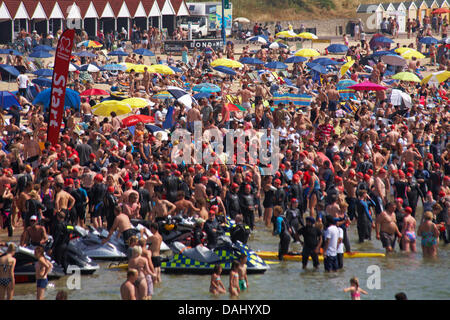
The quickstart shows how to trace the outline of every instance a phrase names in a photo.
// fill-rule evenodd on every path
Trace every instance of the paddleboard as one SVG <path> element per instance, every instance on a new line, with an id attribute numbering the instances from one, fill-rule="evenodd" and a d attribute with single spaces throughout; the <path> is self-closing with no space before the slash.
<path id="1" fill-rule="evenodd" d="M 344 253 L 344 258 L 376 258 L 385 257 L 384 253 L 357 252 L 352 252 L 350 253 Z M 278 256 L 278 252 L 264 251 L 258 251 L 255 253 L 263 259 L 268 260 L 279 260 Z M 302 261 L 302 255 L 300 254 L 288 254 L 283 256 L 283 259 L 289 261 Z M 323 261 L 323 255 L 319 255 L 319 261 Z M 311 257 L 308 259 L 311 260 Z"/>

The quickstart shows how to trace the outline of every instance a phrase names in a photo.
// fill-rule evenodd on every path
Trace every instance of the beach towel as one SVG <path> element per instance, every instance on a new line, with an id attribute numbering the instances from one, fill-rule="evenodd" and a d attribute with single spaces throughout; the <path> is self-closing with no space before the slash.
<path id="1" fill-rule="evenodd" d="M 273 96 L 273 100 L 275 105 L 277 105 L 280 103 L 289 104 L 289 102 L 294 102 L 292 103 L 296 106 L 304 106 L 302 107 L 310 106 L 312 100 L 312 96 L 305 94 L 280 93 L 274 93 Z"/>

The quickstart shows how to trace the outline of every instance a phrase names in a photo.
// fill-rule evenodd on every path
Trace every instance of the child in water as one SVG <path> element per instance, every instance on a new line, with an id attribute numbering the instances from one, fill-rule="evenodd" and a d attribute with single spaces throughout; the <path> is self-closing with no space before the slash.
<path id="1" fill-rule="evenodd" d="M 247 257 L 246 255 L 242 255 L 239 260 L 239 266 L 238 270 L 239 278 L 239 286 L 241 292 L 248 289 L 247 267 Z"/>
<path id="2" fill-rule="evenodd" d="M 367 295 L 368 293 L 366 291 L 359 287 L 359 282 L 358 278 L 354 277 L 350 279 L 350 282 L 351 286 L 343 290 L 344 292 L 348 292 L 350 291 L 352 301 L 353 300 L 361 300 L 360 297 L 361 293 L 362 293 Z"/>
<path id="3" fill-rule="evenodd" d="M 211 277 L 210 288 L 209 290 L 211 294 L 217 295 L 222 294 L 226 292 L 226 287 L 225 289 L 224 285 L 221 280 L 220 276 L 222 272 L 222 267 L 219 265 L 215 265 L 213 273 Z"/>
<path id="4" fill-rule="evenodd" d="M 232 266 L 229 277 L 229 292 L 231 297 L 235 297 L 239 296 L 240 291 L 239 284 L 239 273 L 238 275 L 239 262 L 237 261 L 233 261 Z"/>

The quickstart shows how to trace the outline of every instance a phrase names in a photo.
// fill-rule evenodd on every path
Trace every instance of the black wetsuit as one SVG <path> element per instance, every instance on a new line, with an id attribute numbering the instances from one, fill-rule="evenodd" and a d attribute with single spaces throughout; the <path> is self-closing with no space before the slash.
<path id="1" fill-rule="evenodd" d="M 416 210 L 419 197 L 424 198 L 424 195 L 423 195 L 419 185 L 416 181 L 414 177 L 412 181 L 412 182 L 408 184 L 410 188 L 410 190 L 407 194 L 409 205 L 412 209 L 412 211 L 411 216 L 415 217 Z"/>
<path id="2" fill-rule="evenodd" d="M 254 195 L 250 193 L 251 194 L 244 194 L 240 195 L 239 199 L 240 205 L 240 209 L 242 213 L 244 218 L 244 222 L 253 230 L 254 226 L 254 208 L 255 204 L 254 199 Z"/>
<path id="3" fill-rule="evenodd" d="M 277 223 L 278 218 L 281 218 L 281 230 L 278 234 L 280 238 L 279 248 L 278 253 L 279 260 L 282 260 L 284 255 L 288 253 L 289 251 L 289 247 L 291 239 L 291 235 L 290 235 L 288 222 L 287 222 L 285 217 L 281 216 L 280 217 L 274 218 L 274 219 L 276 223 L 274 223 L 274 233 L 276 234 L 278 222 Z"/>
<path id="4" fill-rule="evenodd" d="M 95 183 L 91 189 L 90 205 L 91 207 L 91 217 L 98 217 L 102 215 L 102 210 L 98 207 L 103 200 L 105 195 L 107 191 L 107 188 L 105 184 L 101 183 Z"/>
<path id="5" fill-rule="evenodd" d="M 285 212 L 285 216 L 288 223 L 292 228 L 293 232 L 297 233 L 300 228 L 300 227 L 304 227 L 303 215 L 300 210 L 299 208 L 294 209 L 292 208 L 288 208 Z"/>
<path id="6" fill-rule="evenodd" d="M 230 218 L 235 219 L 236 215 L 240 213 L 240 207 L 239 198 L 238 194 L 232 191 L 227 191 L 226 197 L 225 200 L 225 205 L 224 203 L 227 212 L 227 216 L 232 217 Z"/>
<path id="7" fill-rule="evenodd" d="M 215 219 L 213 220 L 209 219 L 204 223 L 203 230 L 207 236 L 207 246 L 210 250 L 215 248 L 217 244 L 219 227 L 219 222 Z M 214 232 L 213 228 L 214 229 L 216 230 Z"/>
<path id="8" fill-rule="evenodd" d="M 289 193 L 289 201 L 294 198 L 298 200 L 298 207 L 302 213 L 303 212 L 304 212 L 306 208 L 304 208 L 304 203 L 303 194 L 304 194 L 302 185 L 300 184 L 302 183 L 294 183 L 290 186 Z"/>
<path id="9" fill-rule="evenodd" d="M 267 192 L 266 190 L 264 194 L 264 199 L 263 204 L 264 208 L 273 208 L 274 206 L 275 191 L 274 188 L 270 188 Z"/>
<path id="10" fill-rule="evenodd" d="M 115 195 L 109 192 L 107 192 L 104 197 L 103 202 L 103 216 L 105 216 L 107 224 L 107 226 L 108 232 L 112 228 L 115 218 L 116 217 L 114 211 L 115 207 L 118 203 L 118 201 Z"/>
<path id="11" fill-rule="evenodd" d="M 357 227 L 359 239 L 359 243 L 365 242 L 363 241 L 367 239 L 371 241 L 371 226 L 372 222 L 371 222 L 367 212 L 366 211 L 366 206 L 364 205 L 367 205 L 367 209 L 371 204 L 370 200 L 366 201 L 361 200 L 357 200 L 356 208 L 357 218 Z"/>
<path id="12" fill-rule="evenodd" d="M 66 273 L 68 265 L 67 253 L 68 249 L 67 249 L 70 239 L 70 233 L 67 228 L 67 223 L 63 221 L 58 221 L 55 225 L 52 235 L 54 240 L 51 248 L 53 252 L 53 257 L 57 263 L 59 263 L 63 268 Z"/>
<path id="13" fill-rule="evenodd" d="M 145 188 L 139 188 L 138 191 L 139 197 L 139 201 L 141 206 L 140 211 L 140 215 L 143 220 L 145 220 L 147 214 L 150 210 L 150 202 L 151 200 L 149 191 Z"/>
<path id="14" fill-rule="evenodd" d="M 80 189 L 75 189 L 74 187 L 70 193 L 75 200 L 75 204 L 72 209 L 73 213 L 72 220 L 71 218 L 71 223 L 73 224 L 77 223 L 76 218 L 79 218 L 84 221 L 85 219 L 86 212 L 87 200 L 86 194 Z"/>
<path id="15" fill-rule="evenodd" d="M 13 199 L 5 199 L 2 197 L 0 197 L 0 201 L 3 205 L 1 209 L 1 214 L 0 219 L 3 219 L 3 228 L 7 228 L 8 232 L 8 237 L 12 237 L 13 235 L 13 229 L 11 220 L 12 212 L 12 207 Z"/>
<path id="16" fill-rule="evenodd" d="M 283 210 L 285 210 L 287 206 L 287 197 L 284 188 L 277 188 L 277 189 L 274 193 L 274 206 L 278 206 L 277 205 L 281 206 Z"/>
<path id="17" fill-rule="evenodd" d="M 405 206 L 409 206 L 408 198 L 407 195 L 407 191 L 408 183 L 404 181 L 396 181 L 395 183 L 394 181 L 395 191 L 395 198 L 401 198 L 403 201 L 403 205 Z"/>
<path id="18" fill-rule="evenodd" d="M 180 185 L 180 179 L 173 175 L 167 178 L 165 182 L 165 188 L 167 192 L 167 200 L 173 203 L 177 202 L 177 195 Z"/>
<path id="19" fill-rule="evenodd" d="M 302 228 L 298 231 L 299 235 L 302 235 L 304 239 L 302 254 L 302 264 L 305 268 L 308 262 L 309 257 L 310 255 L 313 261 L 313 265 L 316 269 L 319 265 L 318 255 L 315 250 L 319 243 L 322 232 L 316 227 L 310 225 Z"/>

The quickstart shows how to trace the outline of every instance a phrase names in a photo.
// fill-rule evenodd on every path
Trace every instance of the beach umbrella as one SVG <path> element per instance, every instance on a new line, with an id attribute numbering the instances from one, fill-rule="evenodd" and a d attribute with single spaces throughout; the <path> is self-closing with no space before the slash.
<path id="1" fill-rule="evenodd" d="M 321 64 L 319 65 L 325 66 L 332 65 L 336 65 L 341 64 L 338 61 L 330 59 L 331 58 L 318 58 L 314 60 L 313 59 L 312 63 Z"/>
<path id="2" fill-rule="evenodd" d="M 399 54 L 402 54 L 408 51 L 414 51 L 419 52 L 416 50 L 411 48 L 405 47 L 399 47 L 401 48 L 396 48 L 394 51 Z"/>
<path id="3" fill-rule="evenodd" d="M 104 66 L 103 65 L 103 70 L 110 71 L 126 71 L 126 66 L 119 64 L 108 64 Z"/>
<path id="4" fill-rule="evenodd" d="M 327 71 L 325 67 L 319 64 L 315 63 L 307 63 L 307 66 L 312 70 L 317 72 L 321 74 L 326 74 L 327 72 Z"/>
<path id="5" fill-rule="evenodd" d="M 398 55 L 394 54 L 389 54 L 381 56 L 381 61 L 389 65 L 396 66 L 405 66 L 406 64 L 406 60 L 402 57 Z"/>
<path id="6" fill-rule="evenodd" d="M 51 87 L 52 85 L 52 80 L 48 78 L 43 77 L 39 77 L 37 78 L 32 80 L 31 82 L 39 86 L 44 87 Z"/>
<path id="7" fill-rule="evenodd" d="M 74 108 L 75 110 L 79 110 L 80 104 L 81 102 L 79 93 L 77 91 L 67 88 L 66 87 L 65 100 L 64 106 L 67 107 Z M 45 108 L 48 108 L 50 104 L 51 96 L 51 87 L 40 92 L 35 98 L 32 103 L 33 105 L 40 104 L 44 105 Z"/>
<path id="8" fill-rule="evenodd" d="M 69 71 L 73 72 L 79 70 L 80 67 L 78 65 L 71 63 L 69 65 Z M 53 68 L 54 67 L 54 63 L 52 61 L 48 66 L 49 68 Z"/>
<path id="9" fill-rule="evenodd" d="M 271 61 L 273 62 L 269 62 L 263 65 L 265 66 L 265 67 L 269 69 L 287 69 L 288 67 L 287 65 L 279 61 Z"/>
<path id="10" fill-rule="evenodd" d="M 395 106 L 399 106 L 403 104 L 407 107 L 409 108 L 410 107 L 412 102 L 411 97 L 410 95 L 402 91 L 397 89 L 393 89 L 390 96 L 390 102 Z"/>
<path id="11" fill-rule="evenodd" d="M 285 30 L 287 31 L 282 31 L 276 34 L 275 36 L 279 38 L 293 38 L 297 37 L 297 35 L 294 31 L 290 30 Z"/>
<path id="12" fill-rule="evenodd" d="M 325 49 L 330 53 L 346 53 L 348 50 L 348 46 L 347 46 L 343 44 L 332 44 Z"/>
<path id="13" fill-rule="evenodd" d="M 303 32 L 298 34 L 297 33 L 297 37 L 304 39 L 308 39 L 310 40 L 317 39 L 319 38 L 315 35 L 311 33 L 307 32 Z"/>
<path id="14" fill-rule="evenodd" d="M 244 40 L 251 42 L 258 42 L 263 44 L 267 44 L 268 43 L 267 39 L 263 38 L 265 37 L 257 36 L 252 36 L 254 37 L 250 37 Z"/>
<path id="15" fill-rule="evenodd" d="M 432 73 L 428 75 L 422 79 L 421 84 L 433 84 L 437 85 L 446 81 L 447 81 L 450 76 L 450 72 L 448 71 L 441 71 L 433 73 Z"/>
<path id="16" fill-rule="evenodd" d="M 349 89 L 347 88 L 353 85 L 357 84 L 357 82 L 349 79 L 344 79 L 346 80 L 342 80 L 337 83 L 336 88 L 337 89 L 339 93 L 341 98 L 345 100 L 351 99 L 355 99 L 355 90 Z"/>
<path id="17" fill-rule="evenodd" d="M 167 91 L 162 91 L 152 96 L 154 98 L 159 99 L 163 99 L 163 100 L 171 98 L 173 96 Z"/>
<path id="18" fill-rule="evenodd" d="M 353 85 L 347 88 L 352 89 L 358 91 L 377 91 L 386 90 L 387 88 L 378 84 L 374 83 L 371 82 L 366 80 L 367 81 Z"/>
<path id="19" fill-rule="evenodd" d="M 132 115 L 122 119 L 122 124 L 127 127 L 134 126 L 139 123 L 141 122 L 145 124 L 150 123 L 154 123 L 155 121 L 154 117 L 146 115 L 138 114 L 140 115 Z"/>
<path id="20" fill-rule="evenodd" d="M 128 53 L 124 51 L 120 50 L 116 50 L 114 51 L 113 51 L 109 53 L 108 52 L 108 56 L 128 56 Z"/>
<path id="21" fill-rule="evenodd" d="M 424 37 L 420 39 L 419 42 L 423 44 L 429 45 L 433 44 L 437 44 L 439 42 L 438 39 L 437 39 L 433 37 Z"/>
<path id="22" fill-rule="evenodd" d="M 95 88 L 91 88 L 93 89 L 88 89 L 80 93 L 80 96 L 97 96 L 107 95 L 111 94 L 107 91 L 101 89 Z"/>
<path id="23" fill-rule="evenodd" d="M 283 62 L 286 63 L 298 63 L 307 61 L 308 60 L 304 57 L 298 56 L 292 56 L 288 58 Z"/>
<path id="24" fill-rule="evenodd" d="M 432 14 L 439 14 L 450 13 L 450 9 L 446 8 L 438 8 L 434 10 L 433 9 Z"/>
<path id="25" fill-rule="evenodd" d="M 180 88 L 172 86 L 167 86 L 167 91 L 179 102 L 186 106 L 187 108 L 191 108 L 194 101 L 191 95 L 186 91 Z M 207 91 L 202 91 L 205 92 L 209 92 Z"/>
<path id="26" fill-rule="evenodd" d="M 237 61 L 229 59 L 224 58 L 220 58 L 215 60 L 210 63 L 211 67 L 222 66 L 228 67 L 231 68 L 242 68 L 243 66 L 243 64 Z"/>
<path id="27" fill-rule="evenodd" d="M 152 73 L 157 73 L 161 74 L 170 75 L 175 73 L 169 66 L 160 64 L 155 64 L 157 65 L 152 65 L 150 66 L 148 71 Z"/>
<path id="28" fill-rule="evenodd" d="M 250 23 L 250 20 L 244 17 L 237 17 L 239 18 L 235 18 L 234 21 L 234 22 L 243 23 Z"/>
<path id="29" fill-rule="evenodd" d="M 15 49 L 2 48 L 1 50 L 0 48 L 0 54 L 10 54 L 11 51 L 12 53 L 12 55 L 18 56 L 22 56 L 23 54 L 17 50 Z"/>
<path id="30" fill-rule="evenodd" d="M 219 67 L 214 67 L 213 69 L 220 72 L 230 75 L 234 75 L 238 74 L 232 69 L 227 67 L 221 66 L 217 66 Z"/>
<path id="31" fill-rule="evenodd" d="M 221 90 L 222 89 L 218 86 L 214 84 L 208 83 L 202 83 L 193 87 L 192 90 L 198 92 L 207 92 L 211 93 L 216 92 L 220 92 Z"/>
<path id="32" fill-rule="evenodd" d="M 145 56 L 155 56 L 155 54 L 151 51 L 147 49 L 143 48 L 140 48 L 133 51 L 133 52 L 140 55 Z"/>
<path id="33" fill-rule="evenodd" d="M 424 59 L 425 57 L 424 55 L 419 52 L 415 50 L 408 50 L 401 54 L 402 57 L 406 59 L 410 59 L 414 58 L 419 59 Z"/>
<path id="34" fill-rule="evenodd" d="M 282 43 L 278 42 L 272 42 L 269 46 L 270 49 L 277 49 L 284 48 L 288 48 L 288 46 Z"/>
<path id="35" fill-rule="evenodd" d="M 400 80 L 402 81 L 421 82 L 421 81 L 418 76 L 413 73 L 409 72 L 401 72 L 392 76 L 392 79 Z"/>
<path id="36" fill-rule="evenodd" d="M 97 55 L 93 53 L 86 51 L 83 51 L 79 52 L 73 53 L 74 56 L 83 57 L 88 57 L 92 58 L 97 57 Z"/>
<path id="37" fill-rule="evenodd" d="M 450 44 L 450 38 L 447 37 L 447 38 L 442 39 L 438 42 L 441 43 L 446 44 Z"/>
<path id="38" fill-rule="evenodd" d="M 133 70 L 137 73 L 144 73 L 145 71 L 145 69 L 146 67 L 148 72 L 153 72 L 150 69 L 151 67 L 147 65 L 141 64 L 127 64 L 127 68 L 126 70 L 127 72 L 131 72 L 131 70 Z"/>
<path id="39" fill-rule="evenodd" d="M 177 67 L 171 66 L 168 67 L 170 68 L 176 73 L 183 73 L 183 70 Z"/>
<path id="40" fill-rule="evenodd" d="M 38 51 L 32 51 L 34 52 L 30 53 L 29 57 L 36 58 L 46 58 L 53 57 L 53 55 L 46 51 L 40 50 L 36 50 Z"/>
<path id="41" fill-rule="evenodd" d="M 97 115 L 98 116 L 102 116 L 107 117 L 111 115 L 111 112 L 115 112 L 118 115 L 122 115 L 130 113 L 132 109 L 130 105 L 121 101 L 115 100 L 109 100 L 101 102 L 93 107 L 93 114 Z"/>
<path id="42" fill-rule="evenodd" d="M 310 48 L 304 48 L 299 50 L 293 55 L 297 56 L 306 57 L 313 57 L 320 56 L 320 54 L 317 50 Z"/>
<path id="43" fill-rule="evenodd" d="M 100 70 L 101 69 L 97 66 L 93 64 L 84 64 L 86 65 L 81 65 L 79 69 L 79 71 L 95 72 L 99 72 Z"/>
<path id="44" fill-rule="evenodd" d="M 212 94 L 213 93 L 205 92 L 200 91 L 200 92 L 192 96 L 197 100 L 204 98 L 209 98 Z"/>
<path id="45" fill-rule="evenodd" d="M 20 72 L 13 66 L 5 64 L 0 64 L 0 68 L 2 69 L 10 75 L 15 78 L 19 76 L 20 74 Z"/>
<path id="46" fill-rule="evenodd" d="M 31 49 L 34 51 L 40 50 L 45 51 L 55 51 L 56 49 L 50 46 L 46 45 L 39 45 Z"/>
<path id="47" fill-rule="evenodd" d="M 41 77 L 49 77 L 53 76 L 53 70 L 51 69 L 41 69 L 34 71 L 33 74 Z"/>
<path id="48" fill-rule="evenodd" d="M 347 62 L 340 68 L 340 75 L 343 76 L 347 73 L 348 70 L 352 67 L 355 62 L 354 60 L 351 60 Z"/>
<path id="49" fill-rule="evenodd" d="M 84 46 L 90 48 L 101 48 L 103 45 L 100 43 L 99 42 L 90 40 L 85 40 L 87 41 L 83 41 L 77 44 L 77 48 L 78 47 Z"/>
<path id="50" fill-rule="evenodd" d="M 136 97 L 138 98 L 128 98 L 121 101 L 121 102 L 129 104 L 131 108 L 143 108 L 149 106 L 153 106 L 156 104 L 147 99 L 141 98 Z"/>
<path id="51" fill-rule="evenodd" d="M 239 61 L 244 64 L 262 65 L 265 63 L 261 60 L 257 58 L 251 57 L 244 57 L 239 60 Z"/>
<path id="52" fill-rule="evenodd" d="M 383 50 L 379 50 L 381 51 L 376 51 L 371 55 L 374 56 L 381 56 L 390 54 L 394 54 L 393 53 L 392 51 Z"/>
<path id="53" fill-rule="evenodd" d="M 154 125 L 146 124 L 145 127 L 149 132 L 153 134 L 153 133 L 158 132 L 164 132 L 164 129 L 158 126 Z"/>
<path id="54" fill-rule="evenodd" d="M 8 91 L 0 91 L 0 105 L 4 111 L 5 110 L 9 109 L 11 106 L 15 105 L 20 107 L 20 104 L 15 95 Z"/>
<path id="55" fill-rule="evenodd" d="M 379 37 L 375 38 L 375 42 L 377 43 L 388 44 L 394 43 L 395 42 L 391 39 L 387 37 L 381 36 L 383 37 Z"/>

